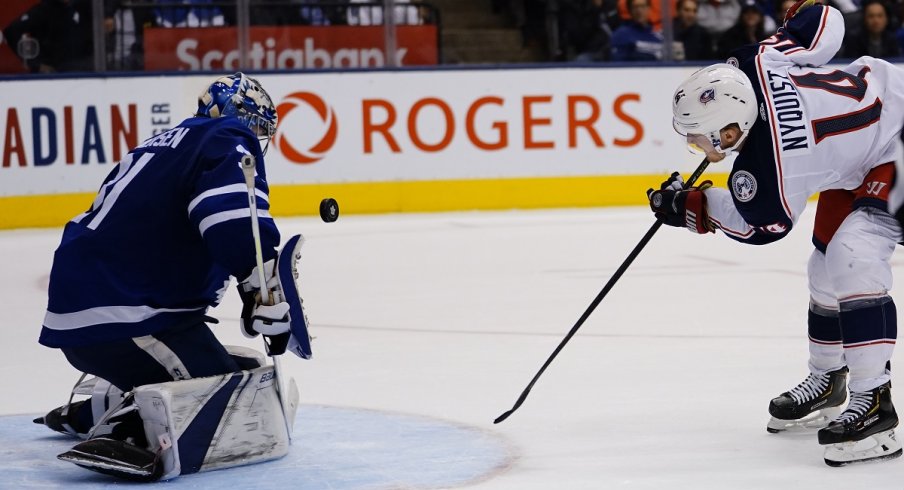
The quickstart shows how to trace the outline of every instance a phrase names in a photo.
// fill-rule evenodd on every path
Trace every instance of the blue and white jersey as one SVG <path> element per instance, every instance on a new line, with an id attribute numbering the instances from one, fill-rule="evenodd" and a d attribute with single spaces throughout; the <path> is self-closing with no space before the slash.
<path id="1" fill-rule="evenodd" d="M 129 153 L 108 175 L 88 211 L 75 217 L 65 227 L 61 242 L 56 251 L 50 278 L 48 307 L 40 337 L 41 344 L 51 347 L 79 346 L 147 335 L 163 330 L 201 321 L 209 307 L 216 305 L 228 286 L 230 275 L 244 280 L 256 264 L 248 192 L 239 159 L 247 153 L 256 157 L 255 187 L 264 261 L 275 258 L 280 235 L 269 213 L 268 187 L 260 146 L 254 134 L 233 117 L 189 119 L 178 126 L 143 142 Z"/>
<path id="2" fill-rule="evenodd" d="M 734 60 L 751 81 L 757 98 L 759 116 L 738 154 L 729 177 L 730 190 L 710 188 L 706 191 L 708 215 L 728 237 L 750 244 L 765 244 L 786 236 L 800 217 L 810 196 L 825 190 L 859 188 L 872 168 L 895 160 L 897 140 L 904 121 L 904 71 L 882 60 L 863 57 L 844 67 L 822 67 L 837 54 L 844 37 L 844 19 L 839 11 L 829 6 L 815 5 L 796 14 L 773 36 L 756 45 L 748 46 L 733 53 Z"/>

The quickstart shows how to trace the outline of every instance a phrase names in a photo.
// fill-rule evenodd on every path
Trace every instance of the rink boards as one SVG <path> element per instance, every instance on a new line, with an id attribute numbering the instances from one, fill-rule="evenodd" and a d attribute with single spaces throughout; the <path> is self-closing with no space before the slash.
<path id="1" fill-rule="evenodd" d="M 315 214 L 320 198 L 336 197 L 344 213 L 562 207 L 639 204 L 645 201 L 643 191 L 673 170 L 691 171 L 698 162 L 670 127 L 671 91 L 695 67 L 535 68 L 265 73 L 257 75 L 276 103 L 281 121 L 266 157 L 275 215 Z M 0 116 L 0 228 L 58 225 L 87 208 L 104 177 L 130 148 L 189 117 L 196 106 L 196 97 L 216 75 L 170 75 L 163 76 L 67 78 L 2 81 L 4 104 Z"/>

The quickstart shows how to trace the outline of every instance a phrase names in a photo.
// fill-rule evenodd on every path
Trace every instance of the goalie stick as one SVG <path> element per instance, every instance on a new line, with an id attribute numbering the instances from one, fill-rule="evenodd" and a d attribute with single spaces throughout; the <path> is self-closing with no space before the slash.
<path id="1" fill-rule="evenodd" d="M 257 269 L 261 286 L 261 299 L 263 304 L 268 305 L 272 304 L 264 269 L 259 224 L 259 217 L 257 211 L 254 178 L 255 174 L 256 160 L 253 155 L 245 154 L 241 159 L 241 167 L 247 188 L 251 219 L 252 232 L 255 249 Z M 277 393 L 290 444 L 292 439 L 291 426 L 286 414 L 286 394 L 284 380 L 279 355 L 271 355 L 277 387 Z M 269 355 L 270 349 L 265 337 L 264 339 L 265 349 Z"/>
<path id="2" fill-rule="evenodd" d="M 498 424 L 506 419 L 511 415 L 523 404 L 536 382 L 564 347 L 575 334 L 596 308 L 635 259 L 664 223 L 658 219 L 654 223 L 594 299 L 575 324 L 566 335 L 520 395 L 512 408 L 495 419 L 493 424 Z M 690 188 L 701 176 L 709 164 L 708 160 L 704 159 L 686 182 L 684 188 Z"/>

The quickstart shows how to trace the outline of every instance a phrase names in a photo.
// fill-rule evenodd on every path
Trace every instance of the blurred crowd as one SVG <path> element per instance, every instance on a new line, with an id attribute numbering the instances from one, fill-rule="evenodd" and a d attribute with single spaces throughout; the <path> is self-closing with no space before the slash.
<path id="1" fill-rule="evenodd" d="M 93 0 L 41 0 L 4 28 L 1 39 L 8 44 L 31 72 L 48 73 L 63 71 L 92 71 L 94 67 L 94 53 Z M 209 27 L 232 26 L 237 24 L 236 0 L 104 0 L 103 28 L 108 57 L 108 68 L 120 70 L 142 70 L 142 32 L 144 27 Z M 384 24 L 382 0 L 249 0 L 249 24 L 254 25 L 281 26 L 294 25 L 330 26 L 335 25 L 368 26 Z M 413 0 L 395 0 L 393 19 L 396 25 L 415 25 L 435 23 L 434 11 L 421 5 L 409 5 Z"/>
<path id="2" fill-rule="evenodd" d="M 487 11 L 510 10 L 522 30 L 526 43 L 541 43 L 549 49 L 551 60 L 581 62 L 662 60 L 667 49 L 662 30 L 670 24 L 674 41 L 670 47 L 672 60 L 723 60 L 734 48 L 769 37 L 782 23 L 783 16 L 795 0 L 668 0 L 673 17 L 663 17 L 661 0 L 487 0 Z M 11 48 L 31 72 L 90 71 L 94 68 L 93 0 L 37 0 L 33 6 L 2 29 L 2 40 Z M 105 0 L 102 15 L 108 68 L 116 70 L 142 70 L 142 27 L 211 27 L 237 25 L 235 0 Z M 904 46 L 904 0 L 829 0 L 845 17 L 848 31 L 838 58 L 854 58 L 865 55 L 883 58 L 899 57 Z M 251 25 L 367 26 L 384 24 L 384 9 L 378 0 L 250 0 L 249 21 Z M 398 0 L 392 18 L 397 25 L 436 24 L 438 11 L 423 4 L 407 5 L 413 0 Z"/>
<path id="3" fill-rule="evenodd" d="M 604 61 L 653 61 L 663 59 L 664 47 L 662 0 L 532 0 L 543 3 L 556 2 L 555 9 L 546 8 L 544 16 L 554 11 L 558 29 L 554 56 L 556 60 L 585 62 Z M 726 59 L 731 51 L 746 44 L 763 40 L 775 32 L 782 24 L 785 13 L 795 0 L 669 0 L 674 17 L 670 19 L 674 43 L 671 47 L 674 60 L 709 60 Z M 828 2 L 844 14 L 847 29 L 842 49 L 837 58 L 854 58 L 865 55 L 883 58 L 899 57 L 904 46 L 904 0 L 832 0 Z"/>

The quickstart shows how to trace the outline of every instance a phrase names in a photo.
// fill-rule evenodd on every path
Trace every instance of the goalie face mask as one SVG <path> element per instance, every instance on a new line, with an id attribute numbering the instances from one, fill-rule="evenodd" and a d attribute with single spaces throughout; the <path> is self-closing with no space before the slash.
<path id="1" fill-rule="evenodd" d="M 197 116 L 213 118 L 227 116 L 235 117 L 253 132 L 261 144 L 262 153 L 266 154 L 270 141 L 276 130 L 278 116 L 274 105 L 269 95 L 257 80 L 247 76 L 243 73 L 239 72 L 232 75 L 222 77 L 216 80 L 201 93 L 198 99 L 198 105 Z"/>

